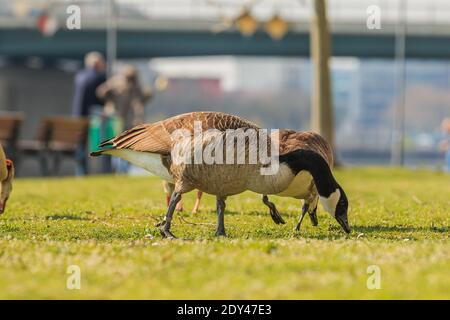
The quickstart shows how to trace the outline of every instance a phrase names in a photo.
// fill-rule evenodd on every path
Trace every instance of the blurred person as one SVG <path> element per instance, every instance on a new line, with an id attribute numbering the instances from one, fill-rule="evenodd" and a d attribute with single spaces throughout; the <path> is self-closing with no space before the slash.
<path id="1" fill-rule="evenodd" d="M 117 115 L 121 121 L 121 131 L 129 129 L 145 122 L 145 104 L 152 98 L 152 91 L 150 87 L 141 86 L 137 69 L 131 65 L 125 65 L 118 74 L 112 77 L 97 88 L 97 96 L 105 101 L 105 113 L 109 115 Z M 115 166 L 116 171 L 124 173 L 128 171 L 129 166 L 128 162 L 118 159 L 114 159 Z"/>
<path id="2" fill-rule="evenodd" d="M 97 97 L 96 92 L 97 88 L 106 81 L 106 63 L 102 54 L 98 52 L 91 52 L 85 55 L 85 68 L 77 73 L 75 76 L 72 115 L 76 117 L 88 117 L 97 114 L 102 114 L 103 110 L 103 101 Z M 88 162 L 88 157 L 85 144 L 83 144 L 78 147 L 77 155 L 78 164 L 76 170 L 76 175 L 81 176 L 89 173 Z M 111 172 L 111 158 L 104 158 L 106 159 L 103 163 L 103 173 Z"/>
<path id="3" fill-rule="evenodd" d="M 98 87 L 97 92 L 97 96 L 105 101 L 105 111 L 109 114 L 117 114 L 121 119 L 123 123 L 123 129 L 126 130 L 145 122 L 145 104 L 152 98 L 152 91 L 150 87 L 143 87 L 140 83 L 137 69 L 131 65 L 127 65 L 117 74 Z"/>
<path id="4" fill-rule="evenodd" d="M 444 139 L 440 144 L 440 148 L 445 154 L 445 170 L 450 173 L 450 118 L 446 118 L 442 121 L 441 128 L 444 135 Z"/>
<path id="5" fill-rule="evenodd" d="M 85 57 L 85 68 L 79 71 L 75 76 L 75 85 L 72 115 L 79 117 L 88 117 L 96 107 L 103 108 L 103 101 L 98 98 L 96 94 L 97 88 L 106 81 L 106 64 L 103 55 L 97 52 L 90 52 Z"/>

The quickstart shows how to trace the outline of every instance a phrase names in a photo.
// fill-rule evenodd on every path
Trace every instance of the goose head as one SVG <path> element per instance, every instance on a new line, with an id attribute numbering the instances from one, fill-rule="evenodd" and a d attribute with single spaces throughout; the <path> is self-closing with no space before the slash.
<path id="1" fill-rule="evenodd" d="M 303 170 L 309 171 L 312 176 L 319 195 L 320 200 L 325 210 L 333 216 L 346 233 L 350 233 L 351 230 L 348 221 L 348 199 L 342 187 L 337 182 L 332 174 L 330 166 L 322 156 L 318 152 L 304 149 L 300 149 L 280 156 L 280 163 L 286 163 L 291 169 L 294 176 Z"/>
<path id="2" fill-rule="evenodd" d="M 320 200 L 323 206 L 328 213 L 333 216 L 347 234 L 351 232 L 348 221 L 348 200 L 346 195 L 342 187 L 337 184 L 335 191 L 328 196 L 320 196 Z"/>
<path id="3" fill-rule="evenodd" d="M 5 165 L 6 163 L 6 171 L 2 181 L 0 181 L 0 216 L 5 210 L 7 201 L 8 201 L 10 194 L 12 190 L 12 182 L 14 178 L 15 171 L 13 163 L 11 160 L 6 160 Z"/>

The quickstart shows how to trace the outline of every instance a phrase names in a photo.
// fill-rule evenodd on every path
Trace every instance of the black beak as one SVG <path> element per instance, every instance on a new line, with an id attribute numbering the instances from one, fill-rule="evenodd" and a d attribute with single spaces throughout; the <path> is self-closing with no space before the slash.
<path id="1" fill-rule="evenodd" d="M 349 226 L 347 217 L 335 216 L 337 217 L 335 217 L 337 221 L 346 233 L 348 234 L 352 231 L 351 230 Z"/>

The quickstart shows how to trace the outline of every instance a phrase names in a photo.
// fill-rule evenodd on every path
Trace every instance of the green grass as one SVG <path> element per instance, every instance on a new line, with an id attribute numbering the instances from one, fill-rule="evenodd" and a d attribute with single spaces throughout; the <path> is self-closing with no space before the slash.
<path id="1" fill-rule="evenodd" d="M 229 198 L 225 220 L 229 238 L 215 240 L 215 205 L 213 196 L 205 196 L 198 214 L 176 214 L 172 230 L 177 236 L 191 240 L 165 240 L 160 237 L 155 226 L 166 210 L 161 181 L 155 178 L 106 177 L 54 179 L 18 179 L 7 212 L 0 219 L 0 298 L 51 298 L 74 299 L 83 298 L 216 299 L 269 299 L 352 298 L 356 299 L 391 298 L 427 298 L 450 299 L 450 243 L 449 239 L 450 211 L 450 176 L 435 172 L 368 168 L 337 171 L 337 178 L 345 188 L 350 200 L 349 219 L 354 232 L 346 237 L 333 219 L 320 208 L 318 227 L 313 227 L 306 218 L 301 233 L 292 231 L 300 213 L 300 202 L 292 199 L 272 197 L 288 224 L 280 226 L 273 223 L 259 195 L 248 193 Z M 81 290 L 66 289 L 67 268 L 70 264 L 81 267 Z M 381 290 L 369 290 L 366 285 L 369 265 L 378 265 L 381 271 Z M 193 192 L 184 197 L 185 209 L 192 208 L 195 196 Z"/>

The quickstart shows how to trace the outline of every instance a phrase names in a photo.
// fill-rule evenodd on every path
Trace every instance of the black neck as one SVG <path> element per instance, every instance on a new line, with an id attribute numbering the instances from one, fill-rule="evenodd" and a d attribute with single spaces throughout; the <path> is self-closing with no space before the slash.
<path id="1" fill-rule="evenodd" d="M 304 170 L 309 172 L 313 178 L 317 189 L 320 196 L 329 197 L 339 186 L 333 176 L 329 165 L 321 155 L 313 151 L 307 150 L 297 150 L 281 156 L 280 157 L 280 163 L 286 163 L 295 174 L 298 174 L 299 172 Z"/>

